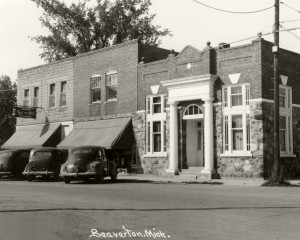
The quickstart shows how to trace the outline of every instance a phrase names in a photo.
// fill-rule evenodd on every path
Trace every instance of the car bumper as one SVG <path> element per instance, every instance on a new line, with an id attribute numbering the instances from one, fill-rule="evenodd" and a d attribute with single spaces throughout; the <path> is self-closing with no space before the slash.
<path id="1" fill-rule="evenodd" d="M 22 175 L 27 176 L 53 176 L 56 174 L 52 171 L 27 171 L 22 173 L 24 174 Z"/>
<path id="2" fill-rule="evenodd" d="M 60 174 L 60 177 L 68 177 L 72 178 L 83 177 L 96 177 L 100 175 L 95 172 L 78 172 L 72 173 L 64 172 Z"/>
<path id="3" fill-rule="evenodd" d="M 2 171 L 1 173 L 0 171 L 0 176 L 8 176 L 13 175 L 13 173 L 9 171 L 4 172 L 6 171 Z"/>

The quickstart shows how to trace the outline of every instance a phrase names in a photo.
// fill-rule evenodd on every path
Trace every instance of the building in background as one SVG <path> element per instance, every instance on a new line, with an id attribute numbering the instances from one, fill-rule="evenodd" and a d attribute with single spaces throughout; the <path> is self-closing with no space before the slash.
<path id="1" fill-rule="evenodd" d="M 161 175 L 191 173 L 209 178 L 228 177 L 267 177 L 270 173 L 273 155 L 273 66 L 272 44 L 259 37 L 249 44 L 233 47 L 223 43 L 213 49 L 209 43 L 202 51 L 188 45 L 180 53 L 159 48 L 146 46 L 136 41 L 132 41 L 78 55 L 74 57 L 19 72 L 18 83 L 18 105 L 40 106 L 36 119 L 18 119 L 18 127 L 16 133 L 4 144 L 2 148 L 39 145 L 49 145 L 67 148 L 85 145 L 103 146 L 111 150 L 111 156 L 116 159 L 118 167 L 126 171 Z M 300 175 L 299 153 L 300 139 L 300 98 L 296 95 L 300 88 L 300 55 L 283 49 L 280 53 L 280 139 L 281 161 L 288 176 L 295 177 Z"/>

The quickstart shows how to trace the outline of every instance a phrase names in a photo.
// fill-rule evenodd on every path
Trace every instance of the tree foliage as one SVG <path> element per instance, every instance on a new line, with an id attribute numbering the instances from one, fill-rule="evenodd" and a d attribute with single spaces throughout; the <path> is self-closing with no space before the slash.
<path id="1" fill-rule="evenodd" d="M 4 75 L 5 76 L 0 76 L 0 145 L 1 145 L 14 133 L 16 121 L 14 116 L 13 115 L 13 109 L 16 104 L 16 84 L 11 82 L 10 78 L 8 76 Z"/>
<path id="2" fill-rule="evenodd" d="M 96 4 L 92 7 L 88 6 L 89 0 L 83 0 L 77 4 L 73 3 L 69 6 L 60 0 L 31 0 L 43 9 L 43 14 L 40 18 L 43 27 L 45 27 L 50 31 L 49 35 L 45 36 L 40 35 L 33 38 L 33 40 L 40 44 L 43 52 L 40 56 L 48 62 L 68 57 L 74 56 L 78 54 L 120 43 L 128 40 L 139 39 L 145 44 L 157 46 L 161 43 L 160 38 L 172 34 L 168 29 L 163 29 L 159 26 L 151 24 L 155 14 L 149 14 L 150 0 L 118 0 L 111 2 L 108 0 L 95 0 Z"/>

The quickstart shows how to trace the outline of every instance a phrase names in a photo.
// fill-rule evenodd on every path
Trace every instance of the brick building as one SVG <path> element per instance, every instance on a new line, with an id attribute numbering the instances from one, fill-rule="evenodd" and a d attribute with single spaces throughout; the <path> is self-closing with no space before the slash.
<path id="1" fill-rule="evenodd" d="M 209 43 L 202 51 L 188 45 L 179 53 L 159 48 L 145 46 L 136 41 L 132 41 L 79 55 L 68 59 L 21 71 L 18 76 L 18 104 L 39 106 L 43 108 L 38 110 L 37 119 L 18 119 L 18 127 L 16 133 L 2 147 L 18 147 L 23 144 L 39 139 L 41 145 L 53 145 L 62 148 L 69 148 L 80 145 L 100 145 L 112 149 L 113 157 L 117 160 L 119 167 L 132 171 L 154 174 L 175 174 L 190 171 L 210 177 L 228 176 L 233 177 L 267 177 L 270 173 L 273 151 L 273 67 L 272 44 L 259 37 L 248 44 L 230 48 L 229 44 L 221 44 L 216 48 L 212 48 Z M 300 97 L 297 92 L 300 87 L 300 55 L 283 49 L 280 53 L 280 138 L 281 158 L 289 177 L 300 176 L 299 152 L 300 138 L 298 131 L 300 127 Z"/>

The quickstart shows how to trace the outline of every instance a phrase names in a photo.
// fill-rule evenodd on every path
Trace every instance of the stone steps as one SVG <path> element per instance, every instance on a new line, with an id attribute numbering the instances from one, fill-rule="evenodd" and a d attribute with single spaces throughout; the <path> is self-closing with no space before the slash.
<path id="1" fill-rule="evenodd" d="M 183 171 L 179 172 L 179 176 L 185 178 L 192 178 L 196 179 L 200 177 L 201 171 L 202 169 L 203 171 L 204 167 L 189 167 L 189 169 L 183 169 L 181 170 Z"/>

